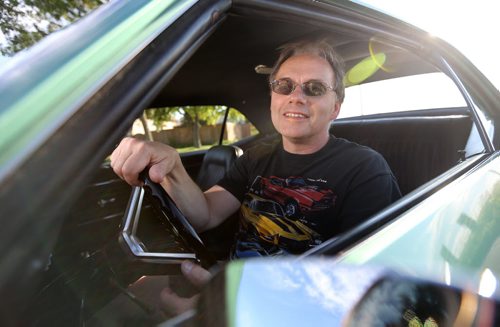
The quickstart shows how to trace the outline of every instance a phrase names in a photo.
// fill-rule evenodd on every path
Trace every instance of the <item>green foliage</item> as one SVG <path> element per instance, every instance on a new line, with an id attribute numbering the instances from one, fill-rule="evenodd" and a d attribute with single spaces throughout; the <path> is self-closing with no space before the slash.
<path id="1" fill-rule="evenodd" d="M 228 108 L 225 106 L 216 105 L 214 106 L 193 106 L 171 107 L 150 109 L 146 110 L 146 117 L 152 120 L 157 129 L 160 129 L 165 122 L 177 119 L 181 121 L 183 125 L 192 126 L 193 130 L 193 142 L 194 148 L 201 148 L 200 125 L 214 125 L 218 123 L 221 123 L 225 113 Z M 243 122 L 247 119 L 238 111 L 233 109 L 229 111 L 228 117 L 228 121 L 235 122 Z"/>
<path id="2" fill-rule="evenodd" d="M 248 121 L 246 117 L 240 112 L 237 110 L 233 108 L 230 108 L 227 121 L 229 122 L 238 123 L 243 123 Z"/>
<path id="3" fill-rule="evenodd" d="M 201 125 L 212 125 L 216 124 L 219 119 L 223 116 L 225 111 L 227 110 L 227 106 L 185 106 L 179 108 L 179 113 L 183 114 L 184 122 L 188 124 L 194 124 L 198 123 Z"/>
<path id="4" fill-rule="evenodd" d="M 152 119 L 153 123 L 157 129 L 161 129 L 162 126 L 164 122 L 170 121 L 174 119 L 174 116 L 177 111 L 178 113 L 178 107 L 163 107 L 165 108 L 161 108 L 149 109 L 145 110 L 147 120 L 148 119 Z"/>
<path id="5" fill-rule="evenodd" d="M 164 122 L 175 120 L 176 116 L 184 125 L 191 125 L 195 124 L 204 125 L 214 125 L 222 119 L 227 108 L 226 106 L 219 106 L 193 106 L 171 107 L 158 108 L 146 110 L 146 118 L 153 120 L 154 125 L 158 128 L 162 126 Z M 236 110 L 231 110 L 229 115 L 233 120 L 231 121 L 237 121 L 244 117 L 241 113 L 231 113 Z"/>
<path id="6" fill-rule="evenodd" d="M 49 1 L 45 0 L 5 0 L 0 2 L 0 28 L 6 39 L 6 44 L 0 45 L 0 54 L 5 55 L 12 55 L 19 51 L 29 47 L 47 35 L 85 16 L 92 10 L 110 0 L 53 0 Z"/>

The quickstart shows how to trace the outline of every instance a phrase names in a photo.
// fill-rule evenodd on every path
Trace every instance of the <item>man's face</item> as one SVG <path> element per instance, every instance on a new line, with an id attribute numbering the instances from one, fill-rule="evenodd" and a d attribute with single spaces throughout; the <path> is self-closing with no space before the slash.
<path id="1" fill-rule="evenodd" d="M 322 147 L 327 141 L 330 122 L 338 116 L 340 108 L 335 92 L 328 90 L 323 96 L 306 96 L 303 92 L 300 86 L 297 86 L 291 94 L 287 95 L 282 95 L 271 91 L 271 117 L 274 125 L 278 132 L 282 135 L 285 147 L 289 144 L 294 144 L 313 145 L 318 144 Z M 327 85 L 333 87 L 334 73 L 332 68 L 326 60 L 318 56 L 310 54 L 302 54 L 291 57 L 281 65 L 274 79 L 288 78 L 299 84 L 313 80 L 321 81 Z"/>

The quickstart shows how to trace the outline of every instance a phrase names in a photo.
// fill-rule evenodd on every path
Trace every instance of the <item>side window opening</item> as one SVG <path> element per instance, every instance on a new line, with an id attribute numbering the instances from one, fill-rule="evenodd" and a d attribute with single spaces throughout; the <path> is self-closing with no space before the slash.
<path id="1" fill-rule="evenodd" d="M 391 168 L 398 182 L 402 194 L 406 195 L 469 157 L 482 151 L 482 145 L 477 141 L 473 150 L 468 144 L 475 127 L 473 120 L 467 110 L 468 106 L 462 94 L 454 82 L 445 74 L 441 72 L 428 73 L 387 79 L 347 87 L 345 101 L 340 111 L 339 119 L 333 122 L 331 131 L 333 135 L 370 147 L 383 155 Z M 365 117 L 369 115 L 378 115 L 374 117 Z"/>
<path id="2" fill-rule="evenodd" d="M 439 72 L 395 78 L 353 86 L 346 88 L 346 95 L 338 118 L 343 118 L 361 116 L 382 113 L 399 112 L 426 109 L 453 108 L 454 107 L 465 107 L 466 103 L 461 93 L 451 79 L 443 73 Z"/>
<path id="3" fill-rule="evenodd" d="M 167 144 L 175 148 L 181 153 L 205 150 L 215 145 L 222 144 L 232 144 L 259 133 L 253 124 L 240 112 L 237 109 L 220 105 L 207 105 L 205 106 L 185 106 L 157 108 L 146 109 L 141 117 L 136 120 L 131 129 L 132 136 L 160 142 Z"/>

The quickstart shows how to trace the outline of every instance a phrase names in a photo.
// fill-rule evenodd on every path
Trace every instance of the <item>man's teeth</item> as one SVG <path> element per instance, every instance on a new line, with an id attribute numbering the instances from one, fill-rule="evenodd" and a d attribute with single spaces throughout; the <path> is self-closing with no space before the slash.
<path id="1" fill-rule="evenodd" d="M 302 114 L 296 113 L 285 113 L 286 118 L 287 117 L 296 118 L 305 118 L 306 116 Z"/>

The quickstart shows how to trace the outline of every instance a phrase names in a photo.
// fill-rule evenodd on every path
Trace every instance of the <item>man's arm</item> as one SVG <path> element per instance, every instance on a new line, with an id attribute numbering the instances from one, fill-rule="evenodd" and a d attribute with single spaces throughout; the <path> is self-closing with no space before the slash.
<path id="1" fill-rule="evenodd" d="M 197 231 L 203 231 L 218 225 L 238 209 L 240 204 L 239 200 L 223 188 L 219 186 L 215 186 L 203 193 L 187 173 L 176 150 L 169 146 L 161 143 L 145 141 L 129 137 L 122 140 L 111 156 L 111 166 L 117 175 L 131 185 L 137 186 L 142 184 L 138 177 L 144 169 L 149 168 L 149 175 L 152 181 L 161 184 L 190 222 Z"/>

